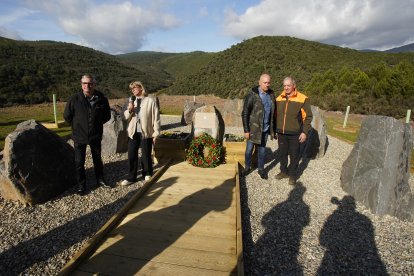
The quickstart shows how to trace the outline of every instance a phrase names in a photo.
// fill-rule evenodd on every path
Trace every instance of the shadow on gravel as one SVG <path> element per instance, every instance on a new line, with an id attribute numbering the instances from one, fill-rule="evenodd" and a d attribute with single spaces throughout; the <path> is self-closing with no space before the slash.
<path id="1" fill-rule="evenodd" d="M 0 275 L 15 275 L 26 274 L 30 275 L 32 273 L 24 273 L 25 270 L 37 264 L 46 262 L 51 258 L 69 248 L 85 240 L 90 238 L 110 219 L 112 215 L 120 210 L 133 195 L 137 190 L 130 192 L 123 197 L 96 210 L 83 216 L 75 218 L 65 224 L 55 228 L 44 234 L 37 237 L 20 243 L 5 251 L 0 253 Z M 125 161 L 106 164 L 104 169 L 110 174 L 117 167 L 126 167 Z M 163 188 L 153 195 L 148 203 L 149 206 L 165 189 L 169 187 L 169 183 L 164 183 Z M 54 274 L 56 267 L 53 267 L 52 272 L 44 271 L 37 271 L 42 275 Z M 53 199 L 57 200 L 62 197 L 67 196 L 67 193 L 72 193 L 74 188 Z M 84 201 L 88 201 L 88 196 L 79 197 L 79 205 Z M 94 182 L 93 172 L 93 168 L 88 169 L 91 178 Z M 107 219 L 97 223 L 101 217 L 106 217 Z M 118 178 L 120 176 L 116 174 L 112 177 Z M 62 268 L 65 263 L 61 263 Z M 67 258 L 64 262 L 69 261 Z"/>
<path id="2" fill-rule="evenodd" d="M 250 245 L 251 250 L 246 250 L 245 255 L 246 271 L 246 275 L 303 275 L 303 269 L 297 260 L 303 228 L 309 224 L 310 216 L 310 210 L 308 205 L 302 200 L 306 189 L 301 182 L 297 182 L 297 184 L 291 191 L 287 200 L 278 204 L 269 211 L 262 219 L 262 224 L 265 229 L 265 233 L 257 240 L 256 244 L 253 245 L 251 234 L 247 235 L 243 234 L 246 244 Z M 251 225 L 245 224 L 248 228 Z"/>
<path id="3" fill-rule="evenodd" d="M 28 268 L 38 263 L 45 262 L 50 258 L 60 253 L 64 250 L 92 236 L 102 225 L 96 223 L 96 218 L 104 216 L 110 217 L 114 211 L 120 209 L 126 201 L 120 198 L 119 200 L 104 206 L 100 209 L 81 217 L 75 219 L 44 234 L 32 239 L 20 243 L 5 251 L 0 254 L 0 275 L 18 275 L 23 273 Z M 47 271 L 37 271 L 40 273 L 49 274 Z M 130 196 L 134 192 L 130 192 L 126 197 Z"/>
<path id="4" fill-rule="evenodd" d="M 377 251 L 374 234 L 374 228 L 369 218 L 359 213 L 355 209 L 355 199 L 351 196 L 347 195 L 340 200 L 334 196 L 330 201 L 339 206 L 327 219 L 320 233 L 319 242 L 326 250 L 324 257 L 318 270 L 316 275 L 388 275 L 385 267 Z"/>
<path id="5" fill-rule="evenodd" d="M 265 168 L 265 172 L 268 173 L 280 162 L 280 158 L 278 149 L 273 152 L 268 148 L 266 148 L 265 159 L 265 163 L 266 165 L 269 161 L 270 162 Z"/>

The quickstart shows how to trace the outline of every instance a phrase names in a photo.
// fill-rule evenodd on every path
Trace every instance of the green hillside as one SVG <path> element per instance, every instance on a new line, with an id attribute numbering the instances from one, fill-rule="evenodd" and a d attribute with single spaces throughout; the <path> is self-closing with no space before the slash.
<path id="1" fill-rule="evenodd" d="M 168 84 L 172 84 L 175 79 L 185 77 L 196 72 L 210 61 L 216 53 L 208 53 L 200 51 L 185 53 L 166 53 L 146 51 L 137 52 L 119 55 L 117 57 L 126 64 L 133 66 L 146 72 L 152 72 L 157 73 L 160 79 L 167 80 Z"/>
<path id="2" fill-rule="evenodd" d="M 403 53 L 395 54 L 379 52 L 365 52 L 288 37 L 271 37 L 261 36 L 247 40 L 219 53 L 215 54 L 211 61 L 194 74 L 179 79 L 171 86 L 161 91 L 170 94 L 197 95 L 202 94 L 212 94 L 225 98 L 241 98 L 247 93 L 248 89 L 257 83 L 259 75 L 265 72 L 271 74 L 273 81 L 273 89 L 277 91 L 283 90 L 281 84 L 284 77 L 290 75 L 296 78 L 299 90 L 305 90 L 312 99 L 312 102 L 326 109 L 335 110 L 343 110 L 348 103 L 353 107 L 353 111 L 368 114 L 377 114 L 397 116 L 403 116 L 408 108 L 412 108 L 414 104 L 414 53 Z M 396 104 L 392 100 L 399 100 L 397 109 L 389 107 Z M 368 103 L 370 107 L 363 106 Z"/>
<path id="3" fill-rule="evenodd" d="M 79 77 L 86 72 L 94 74 L 98 81 L 98 88 L 111 98 L 128 96 L 128 84 L 133 80 L 141 80 L 149 92 L 189 95 L 212 94 L 224 98 L 242 98 L 252 86 L 257 84 L 258 76 L 265 72 L 271 74 L 273 81 L 272 88 L 278 92 L 282 90 L 281 84 L 284 77 L 290 75 L 296 78 L 299 90 L 303 90 L 310 97 L 312 104 L 317 105 L 326 110 L 343 110 L 349 104 L 353 113 L 386 115 L 403 118 L 408 108 L 414 108 L 414 53 L 364 52 L 290 37 L 260 36 L 242 42 L 224 51 L 216 53 L 196 52 L 184 53 L 138 52 L 114 56 L 73 44 L 48 41 L 27 42 L 0 38 L 0 106 L 16 104 L 50 101 L 53 93 L 57 94 L 59 99 L 65 100 L 72 93 L 79 90 Z"/>
<path id="4" fill-rule="evenodd" d="M 90 73 L 96 76 L 98 83 L 97 88 L 111 98 L 124 97 L 129 94 L 128 85 L 131 81 L 138 79 L 144 82 L 149 91 L 155 91 L 167 85 L 158 76 L 121 63 L 116 57 L 89 48 L 67 43 L 48 41 L 16 41 L 0 37 L 0 106 L 15 104 L 37 103 L 52 100 L 52 94 L 57 94 L 58 99 L 66 100 L 69 95 L 80 90 L 79 80 L 83 73 Z"/>

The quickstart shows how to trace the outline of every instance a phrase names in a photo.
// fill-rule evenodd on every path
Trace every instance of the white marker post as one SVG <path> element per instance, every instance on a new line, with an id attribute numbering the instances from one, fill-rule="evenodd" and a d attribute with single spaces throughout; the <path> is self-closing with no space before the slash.
<path id="1" fill-rule="evenodd" d="M 409 109 L 407 110 L 406 119 L 406 124 L 409 124 L 410 122 L 411 113 L 411 109 Z"/>
<path id="2" fill-rule="evenodd" d="M 196 96 L 194 94 L 193 99 L 194 104 L 196 101 Z"/>
<path id="3" fill-rule="evenodd" d="M 56 126 L 57 128 L 58 126 L 57 115 L 56 100 L 56 94 L 53 94 L 53 100 L 54 114 L 54 118 Z"/>
<path id="4" fill-rule="evenodd" d="M 343 125 L 343 128 L 345 128 L 347 123 L 349 113 L 350 109 L 350 106 L 347 106 L 346 112 Z"/>

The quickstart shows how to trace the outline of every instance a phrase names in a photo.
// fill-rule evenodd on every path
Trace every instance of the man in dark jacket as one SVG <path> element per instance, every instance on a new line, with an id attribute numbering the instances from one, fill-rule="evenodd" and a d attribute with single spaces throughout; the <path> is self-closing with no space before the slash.
<path id="1" fill-rule="evenodd" d="M 296 90 L 296 85 L 295 80 L 291 77 L 286 77 L 283 81 L 284 91 L 276 99 L 276 130 L 278 138 L 278 149 L 280 158 L 280 166 L 281 172 L 276 175 L 276 179 L 289 178 L 289 185 L 296 185 L 297 171 L 300 158 L 300 144 L 305 142 L 309 131 L 311 128 L 312 114 L 310 104 L 308 97 Z M 289 155 L 290 163 L 288 167 L 288 157 Z"/>
<path id="2" fill-rule="evenodd" d="M 66 104 L 64 112 L 64 119 L 72 126 L 72 138 L 74 142 L 76 174 L 77 172 L 78 194 L 85 194 L 86 190 L 86 177 L 84 165 L 85 161 L 87 144 L 91 150 L 95 174 L 98 186 L 107 188 L 111 187 L 105 181 L 103 175 L 103 163 L 101 157 L 101 143 L 103 132 L 103 125 L 111 118 L 109 103 L 106 97 L 100 92 L 95 89 L 96 81 L 91 75 L 83 75 L 81 81 L 82 91 L 71 96 Z"/>
<path id="3" fill-rule="evenodd" d="M 242 119 L 244 131 L 244 135 L 247 141 L 245 155 L 245 168 L 243 171 L 243 175 L 247 175 L 251 171 L 251 167 L 253 147 L 255 146 L 258 153 L 258 173 L 262 179 L 267 179 L 267 175 L 264 169 L 265 149 L 268 136 L 269 134 L 272 140 L 275 135 L 274 111 L 275 109 L 275 97 L 274 92 L 270 89 L 271 77 L 267 74 L 262 74 L 260 77 L 258 86 L 252 88 L 245 97 L 242 113 Z"/>

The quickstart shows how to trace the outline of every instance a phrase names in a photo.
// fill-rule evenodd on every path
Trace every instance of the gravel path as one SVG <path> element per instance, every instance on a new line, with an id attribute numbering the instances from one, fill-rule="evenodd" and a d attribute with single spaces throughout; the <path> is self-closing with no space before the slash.
<path id="1" fill-rule="evenodd" d="M 379 217 L 372 214 L 364 207 L 354 202 L 340 187 L 339 177 L 342 164 L 353 147 L 329 136 L 329 147 L 325 157 L 300 164 L 304 170 L 296 186 L 289 186 L 286 180 L 275 180 L 274 176 L 278 173 L 277 151 L 277 141 L 269 141 L 268 146 L 266 167 L 269 177 L 268 181 L 260 179 L 256 171 L 241 179 L 241 187 L 245 269 L 246 275 L 275 275 L 279 274 L 312 275 L 342 274 L 355 275 L 414 275 L 414 223 L 400 221 L 390 216 Z M 80 249 L 107 220 L 123 206 L 127 201 L 142 185 L 142 181 L 126 187 L 118 186 L 112 189 L 94 188 L 93 169 L 88 169 L 87 174 L 90 193 L 82 197 L 76 194 L 72 189 L 50 202 L 32 207 L 25 207 L 13 202 L 7 202 L 0 198 L 0 275 L 56 275 L 73 254 Z M 126 153 L 103 158 L 108 182 L 115 184 L 124 178 L 127 172 Z M 162 116 L 163 129 L 189 131 L 189 127 L 182 127 L 178 124 L 180 117 Z M 241 134 L 241 128 L 226 128 L 227 133 Z M 87 160 L 87 167 L 91 166 L 90 155 Z"/>

